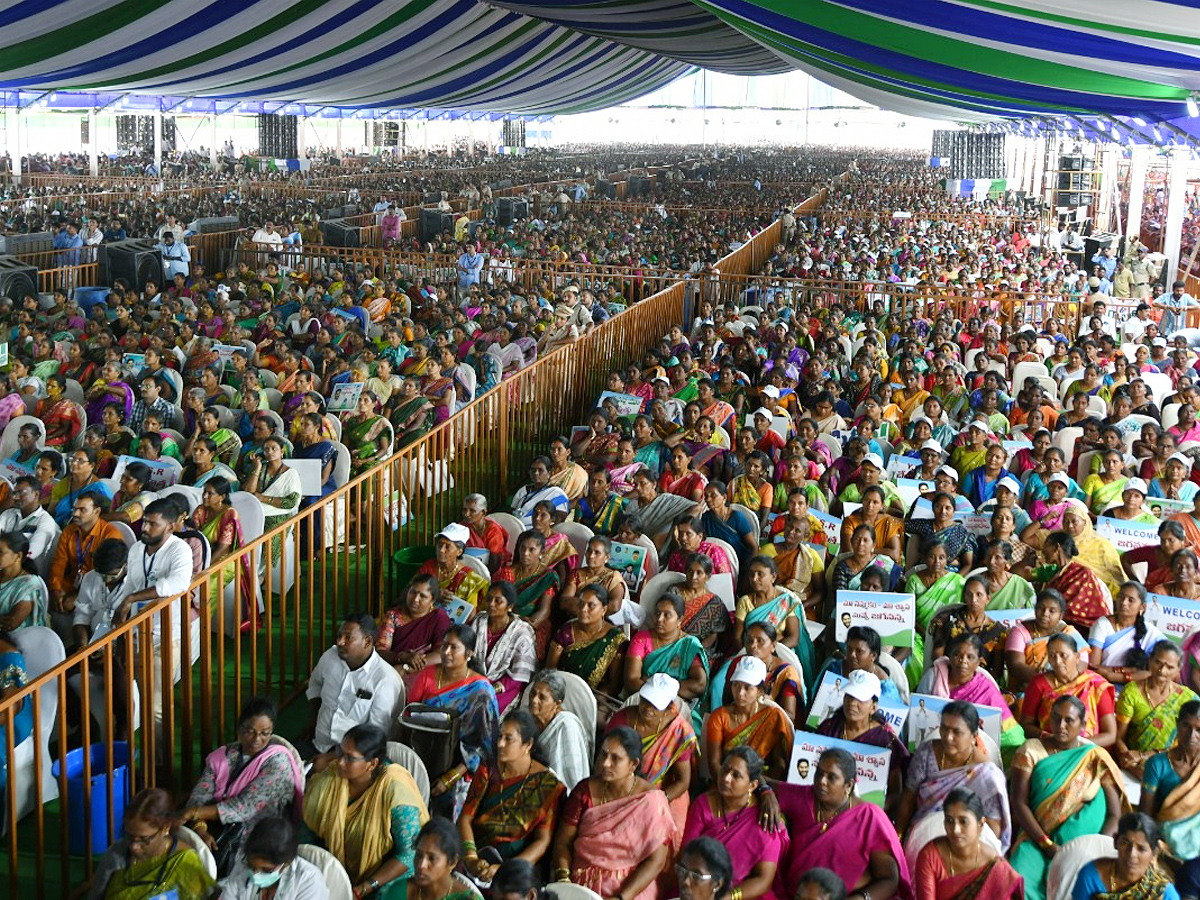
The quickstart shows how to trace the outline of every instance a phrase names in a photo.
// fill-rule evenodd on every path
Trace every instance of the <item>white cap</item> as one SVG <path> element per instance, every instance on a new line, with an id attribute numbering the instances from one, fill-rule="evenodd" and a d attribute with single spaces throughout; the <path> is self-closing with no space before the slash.
<path id="1" fill-rule="evenodd" d="M 1190 470 L 1192 468 L 1193 462 L 1192 458 L 1183 453 L 1177 452 L 1171 455 L 1166 462 L 1177 461 L 1184 465 L 1186 469 Z"/>
<path id="2" fill-rule="evenodd" d="M 661 711 L 666 709 L 678 697 L 679 681 L 666 673 L 660 672 L 650 676 L 643 685 L 640 691 L 640 697 Z"/>
<path id="3" fill-rule="evenodd" d="M 1165 347 L 1167 346 L 1167 342 L 1166 338 L 1162 337 L 1157 337 L 1152 340 L 1152 346 Z"/>
<path id="4" fill-rule="evenodd" d="M 863 670 L 855 670 L 848 675 L 848 683 L 844 689 L 844 694 L 862 702 L 880 698 L 882 689 L 880 680 L 874 673 Z"/>
<path id="5" fill-rule="evenodd" d="M 930 425 L 931 429 L 933 427 L 933 423 L 930 418 L 922 414 L 918 414 L 910 420 L 910 424 L 914 425 L 920 422 L 923 422 Z"/>
<path id="6" fill-rule="evenodd" d="M 1135 491 L 1140 492 L 1144 497 L 1148 492 L 1148 487 L 1146 482 L 1141 478 L 1137 477 L 1133 477 L 1128 479 L 1122 491 L 1122 494 L 1129 491 Z"/>
<path id="7" fill-rule="evenodd" d="M 652 383 L 661 382 L 670 386 L 671 382 L 667 377 L 660 375 L 652 378 Z"/>
<path id="8" fill-rule="evenodd" d="M 959 475 L 956 470 L 947 465 L 943 465 L 936 470 L 935 474 L 941 473 L 946 475 L 954 480 L 956 484 L 959 482 Z"/>
<path id="9" fill-rule="evenodd" d="M 438 537 L 443 537 L 452 542 L 460 544 L 465 546 L 468 542 L 470 537 L 469 529 L 464 525 L 457 523 L 450 523 L 435 536 Z"/>
<path id="10" fill-rule="evenodd" d="M 975 428 L 980 430 L 989 436 L 993 433 L 988 424 L 980 420 L 976 419 L 971 421 L 968 428 Z"/>
<path id="11" fill-rule="evenodd" d="M 1070 484 L 1070 479 L 1064 472 L 1059 472 L 1050 476 L 1046 481 L 1047 486 L 1052 483 L 1060 483 L 1069 488 Z"/>
<path id="12" fill-rule="evenodd" d="M 751 685 L 760 685 L 767 679 L 767 671 L 765 663 L 757 657 L 746 655 L 737 662 L 729 679 L 731 683 L 740 682 Z"/>
<path id="13" fill-rule="evenodd" d="M 761 407 L 754 411 L 753 416 L 755 417 L 762 416 L 769 420 L 773 420 L 774 414 L 773 412 L 765 407 Z"/>
<path id="14" fill-rule="evenodd" d="M 778 388 L 773 385 L 768 385 L 762 388 L 762 393 L 767 396 L 777 399 L 780 397 L 780 392 Z"/>
<path id="15" fill-rule="evenodd" d="M 1004 487 L 1011 491 L 1014 494 L 1019 495 L 1020 491 L 1020 484 L 1013 476 L 1006 476 L 997 483 L 996 488 Z"/>
<path id="16" fill-rule="evenodd" d="M 863 458 L 862 463 L 865 464 L 869 463 L 881 470 L 884 468 L 884 463 L 880 455 L 875 453 L 867 453 Z"/>
<path id="17" fill-rule="evenodd" d="M 923 443 L 919 449 L 922 452 L 926 450 L 932 450 L 943 456 L 945 455 L 945 451 L 940 442 L 932 438 Z"/>

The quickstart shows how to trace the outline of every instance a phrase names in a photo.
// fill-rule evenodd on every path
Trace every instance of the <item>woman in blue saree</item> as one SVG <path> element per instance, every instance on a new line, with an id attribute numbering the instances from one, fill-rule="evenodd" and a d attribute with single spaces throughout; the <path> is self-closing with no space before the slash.
<path id="1" fill-rule="evenodd" d="M 626 654 L 625 671 L 625 688 L 628 694 L 636 693 L 653 674 L 664 673 L 680 682 L 679 697 L 695 707 L 693 711 L 694 727 L 699 730 L 701 719 L 696 700 L 703 696 L 708 686 L 709 670 L 708 658 L 700 639 L 682 630 L 682 619 L 686 604 L 675 591 L 666 591 L 656 603 L 649 630 L 639 631 L 632 639 Z"/>
<path id="2" fill-rule="evenodd" d="M 111 501 L 112 492 L 108 485 L 98 479 L 96 474 L 97 454 L 92 448 L 82 447 L 73 451 L 67 456 L 68 466 L 68 475 L 57 482 L 51 490 L 48 508 L 61 529 L 69 523 L 75 502 L 83 493 L 96 493 Z"/>
<path id="3" fill-rule="evenodd" d="M 13 696 L 27 684 L 29 679 L 23 655 L 9 632 L 0 629 L 0 700 Z M 16 747 L 32 734 L 32 705 L 30 697 L 25 697 L 13 718 L 13 746 Z M 7 745 L 6 724 L 0 724 L 0 787 L 6 786 L 8 780 L 6 751 Z"/>
<path id="4" fill-rule="evenodd" d="M 801 619 L 803 612 L 803 601 L 797 594 L 775 584 L 777 569 L 773 559 L 763 556 L 755 556 L 750 562 L 746 575 L 750 590 L 738 600 L 735 609 L 735 639 L 741 644 L 747 626 L 759 623 L 769 623 L 777 632 L 780 642 L 793 649 L 800 662 L 805 684 L 812 684 L 815 674 L 815 653 L 811 639 Z"/>

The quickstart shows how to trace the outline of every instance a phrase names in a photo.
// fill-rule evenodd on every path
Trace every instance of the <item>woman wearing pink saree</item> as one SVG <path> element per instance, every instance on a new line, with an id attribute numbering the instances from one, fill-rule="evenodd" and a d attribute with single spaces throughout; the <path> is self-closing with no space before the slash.
<path id="1" fill-rule="evenodd" d="M 600 745 L 595 762 L 594 775 L 578 784 L 565 803 L 552 854 L 552 880 L 578 883 L 605 897 L 619 896 L 625 900 L 654 900 L 669 895 L 660 890 L 659 879 L 666 874 L 674 823 L 665 794 L 637 774 L 642 754 L 642 740 L 631 728 L 618 728 L 608 734 Z"/>
<path id="2" fill-rule="evenodd" d="M 764 795 L 763 802 L 774 792 L 778 810 L 787 818 L 789 843 L 782 856 L 775 883 L 775 896 L 790 897 L 803 874 L 814 868 L 825 868 L 834 872 L 844 883 L 848 891 L 877 898 L 912 899 L 910 874 L 903 850 L 894 827 L 881 807 L 864 801 L 855 795 L 856 765 L 853 756 L 845 750 L 829 749 L 822 753 L 816 764 L 812 785 L 776 783 L 772 791 Z"/>
<path id="3" fill-rule="evenodd" d="M 231 864 L 242 839 L 257 821 L 268 816 L 299 816 L 303 802 L 304 780 L 298 757 L 290 747 L 272 741 L 277 711 L 274 702 L 264 697 L 252 697 L 243 708 L 237 722 L 237 741 L 213 750 L 206 759 L 203 774 L 188 799 L 181 821 L 199 834 L 211 848 L 218 849 L 221 860 Z"/>

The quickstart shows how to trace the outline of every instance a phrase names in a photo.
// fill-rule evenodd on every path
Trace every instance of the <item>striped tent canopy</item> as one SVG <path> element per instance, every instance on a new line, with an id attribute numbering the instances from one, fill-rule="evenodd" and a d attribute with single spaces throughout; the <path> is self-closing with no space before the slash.
<path id="1" fill-rule="evenodd" d="M 334 106 L 349 109 L 419 107 L 554 114 L 604 108 L 649 92 L 698 67 L 744 75 L 800 69 L 865 101 L 903 113 L 980 122 L 1008 119 L 1123 116 L 1153 124 L 1188 118 L 1188 100 L 1200 87 L 1200 0 L 775 0 L 311 0 L 19 0 L 0 11 L 0 90 L 100 92 Z"/>

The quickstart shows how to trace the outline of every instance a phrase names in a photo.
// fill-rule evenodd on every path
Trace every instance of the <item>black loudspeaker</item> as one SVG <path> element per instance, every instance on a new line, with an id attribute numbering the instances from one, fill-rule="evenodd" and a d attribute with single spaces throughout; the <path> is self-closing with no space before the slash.
<path id="1" fill-rule="evenodd" d="M 1090 270 L 1092 259 L 1096 254 L 1109 247 L 1113 248 L 1115 257 L 1120 259 L 1120 253 L 1122 240 L 1118 234 L 1097 231 L 1086 237 L 1084 241 L 1084 256 Z"/>
<path id="2" fill-rule="evenodd" d="M 604 179 L 597 179 L 595 186 L 595 193 L 597 197 L 605 197 L 616 200 L 616 185 Z"/>
<path id="3" fill-rule="evenodd" d="M 442 233 L 447 232 L 454 234 L 454 213 L 444 213 L 436 209 L 428 209 L 422 208 L 420 215 L 420 238 L 422 242 L 430 242 L 439 238 Z"/>
<path id="4" fill-rule="evenodd" d="M 425 194 L 422 202 L 425 204 L 436 204 L 440 202 L 442 198 L 440 190 L 435 192 L 430 192 Z"/>
<path id="5" fill-rule="evenodd" d="M 6 256 L 0 258 L 0 296 L 9 298 L 18 306 L 27 295 L 38 296 L 37 281 L 38 271 L 36 267 L 15 258 Z"/>
<path id="6" fill-rule="evenodd" d="M 1076 174 L 1072 172 L 1060 172 L 1058 178 L 1058 191 L 1083 191 L 1089 187 L 1089 177 L 1081 174 Z"/>
<path id="7" fill-rule="evenodd" d="M 1064 170 L 1079 171 L 1083 170 L 1083 157 L 1080 155 L 1064 155 L 1060 157 L 1059 166 L 1059 170 Z"/>
<path id="8" fill-rule="evenodd" d="M 298 133 L 297 118 L 293 116 L 263 114 L 256 117 L 259 136 L 259 155 L 272 158 L 288 159 L 297 157 L 297 139 Z"/>
<path id="9" fill-rule="evenodd" d="M 511 179 L 502 179 L 490 183 L 489 185 L 492 190 L 496 191 L 510 188 L 514 185 Z"/>
<path id="10" fill-rule="evenodd" d="M 49 232 L 36 232 L 38 233 L 0 235 L 0 255 L 16 255 L 51 251 L 53 247 L 53 235 Z"/>
<path id="11" fill-rule="evenodd" d="M 199 218 L 192 223 L 192 230 L 202 234 L 238 230 L 242 226 L 238 217 L 227 216 L 225 217 L 205 217 Z"/>
<path id="12" fill-rule="evenodd" d="M 152 240 L 140 238 L 102 244 L 100 246 L 101 282 L 111 286 L 117 278 L 123 279 L 136 291 L 142 291 L 147 281 L 154 281 L 157 286 L 164 283 L 164 273 L 161 252 L 156 249 Z"/>
<path id="13" fill-rule="evenodd" d="M 325 220 L 343 218 L 346 214 L 345 207 L 340 206 L 338 207 L 333 207 L 325 210 L 322 215 Z"/>
<path id="14" fill-rule="evenodd" d="M 360 230 L 358 226 L 352 225 L 341 219 L 323 220 L 320 227 L 324 243 L 331 246 L 350 248 L 356 248 L 361 246 Z"/>
<path id="15" fill-rule="evenodd" d="M 515 222 L 529 219 L 529 204 L 526 198 L 502 197 L 497 200 L 497 225 L 508 227 Z"/>

